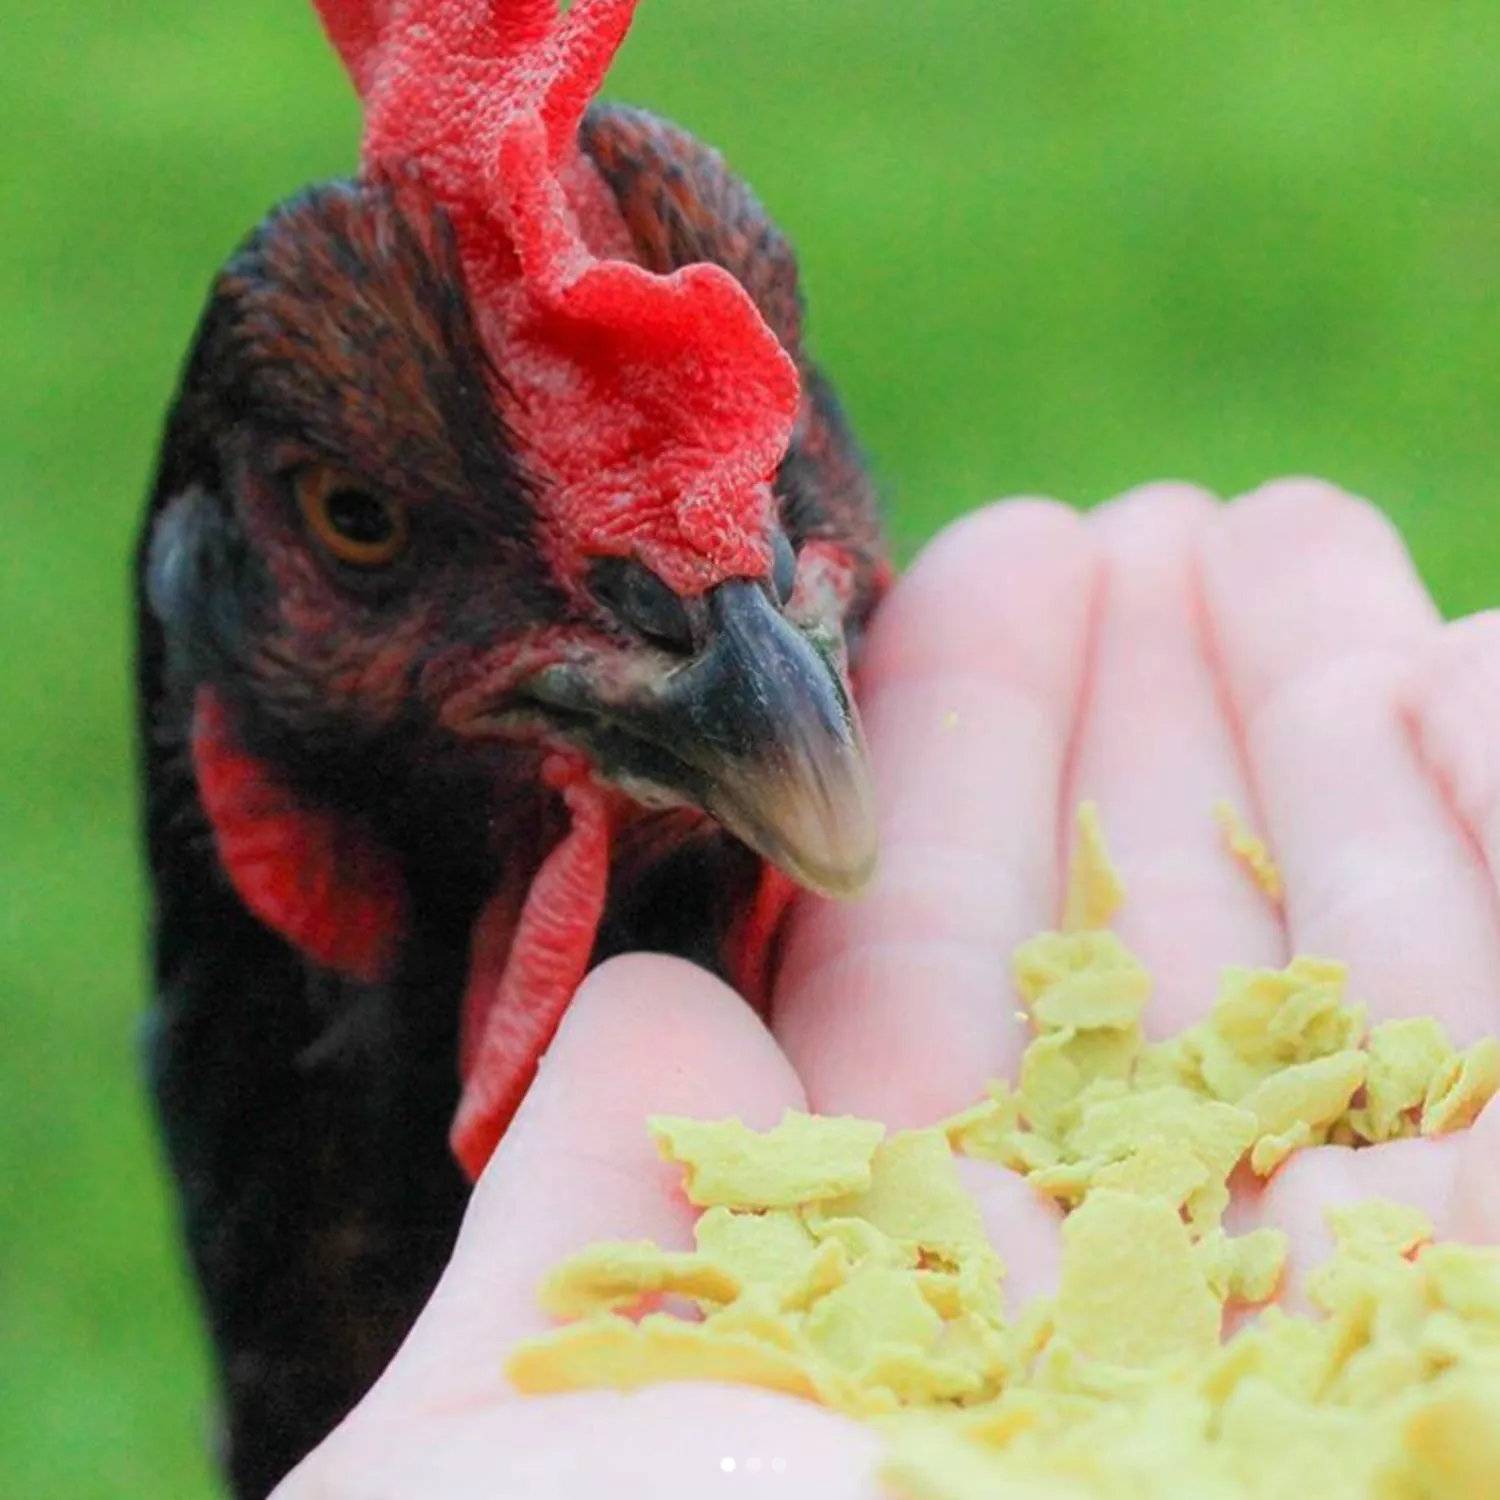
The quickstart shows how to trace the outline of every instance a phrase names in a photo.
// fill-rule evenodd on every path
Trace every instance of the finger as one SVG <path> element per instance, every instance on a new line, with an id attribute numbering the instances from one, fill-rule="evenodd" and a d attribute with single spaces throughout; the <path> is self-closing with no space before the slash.
<path id="1" fill-rule="evenodd" d="M 1057 819 L 1063 772 L 1085 668 L 1096 571 L 1094 544 L 1078 515 L 1045 502 L 1013 502 L 986 509 L 946 530 L 902 581 L 876 619 L 862 675 L 861 703 L 876 776 L 883 848 L 873 892 L 855 904 L 808 903 L 795 918 L 778 984 L 773 1025 L 817 1109 L 878 1117 L 897 1127 L 920 1125 L 977 1099 L 986 1080 L 1013 1068 L 1026 1038 L 1011 995 L 1010 960 L 1015 946 L 1051 921 L 1058 887 Z"/>
<path id="2" fill-rule="evenodd" d="M 1299 1312 L 1308 1310 L 1305 1292 L 1307 1275 L 1334 1255 L 1335 1245 L 1327 1217 L 1327 1209 L 1379 1199 L 1406 1204 L 1422 1212 L 1440 1234 L 1446 1234 L 1464 1139 L 1457 1137 L 1394 1142 L 1364 1151 L 1325 1146 L 1296 1154 L 1274 1177 L 1260 1196 L 1258 1222 L 1281 1229 L 1288 1236 L 1290 1251 L 1280 1301 Z M 1233 1228 L 1246 1227 L 1238 1220 Z"/>
<path id="3" fill-rule="evenodd" d="M 1371 506 L 1323 486 L 1287 481 L 1236 502 L 1203 544 L 1205 581 L 1212 625 L 1260 807 L 1284 877 L 1291 946 L 1349 963 L 1351 994 L 1380 1017 L 1431 1013 L 1460 1034 L 1471 1034 L 1500 973 L 1500 953 L 1487 881 L 1463 833 L 1418 758 L 1404 711 L 1404 694 L 1420 649 L 1435 639 L 1439 619 L 1394 530 Z"/>
<path id="4" fill-rule="evenodd" d="M 1467 838 L 1474 858 L 1482 866 L 1489 891 L 1493 925 L 1500 928 L 1496 915 L 1496 881 L 1500 871 L 1500 612 L 1488 612 L 1447 626 L 1424 654 L 1411 681 L 1410 712 L 1418 754 Z M 1492 1028 L 1500 1023 L 1500 963 L 1496 962 L 1489 991 L 1491 1004 L 1474 1022 Z"/>
<path id="5" fill-rule="evenodd" d="M 381 1384 L 382 1399 L 443 1405 L 465 1396 L 508 1393 L 500 1371 L 505 1348 L 550 1325 L 535 1303 L 541 1278 L 560 1260 L 595 1240 L 650 1238 L 671 1246 L 690 1248 L 696 1213 L 679 1190 L 680 1170 L 660 1159 L 646 1129 L 646 1116 L 658 1113 L 710 1118 L 737 1116 L 756 1129 L 770 1129 L 786 1108 L 805 1108 L 805 1099 L 793 1072 L 757 1018 L 731 990 L 708 974 L 678 960 L 639 954 L 603 965 L 581 987 L 512 1126 L 475 1188 L 452 1259 L 435 1294 Z"/>
<path id="6" fill-rule="evenodd" d="M 1005 1265 L 1004 1288 L 1006 1302 L 1012 1316 L 1018 1316 L 1033 1300 L 1056 1293 L 1061 1268 L 1060 1263 L 1062 1214 L 1056 1203 L 1030 1186 L 1022 1176 L 985 1161 L 959 1157 L 955 1165 L 964 1187 L 978 1203 L 987 1235 Z"/>
<path id="7" fill-rule="evenodd" d="M 1066 807 L 1088 800 L 1097 803 L 1112 854 L 1126 882 L 1127 900 L 1113 926 L 1153 974 L 1154 992 L 1146 1018 L 1153 1029 L 1169 1035 L 1201 1019 L 1226 964 L 1276 964 L 1285 960 L 1280 913 L 1229 856 L 1212 810 L 1221 801 L 1251 815 L 1250 796 L 1208 648 L 1198 568 L 1198 543 L 1217 522 L 1220 507 L 1205 491 L 1162 484 L 1128 495 L 1094 512 L 1107 570 L 1094 664 Z"/>
<path id="8" fill-rule="evenodd" d="M 1500 1151 L 1500 1101 L 1490 1101 L 1469 1131 L 1458 1137 L 1457 1159 L 1451 1194 L 1447 1233 L 1452 1238 L 1473 1243 L 1500 1245 Z"/>

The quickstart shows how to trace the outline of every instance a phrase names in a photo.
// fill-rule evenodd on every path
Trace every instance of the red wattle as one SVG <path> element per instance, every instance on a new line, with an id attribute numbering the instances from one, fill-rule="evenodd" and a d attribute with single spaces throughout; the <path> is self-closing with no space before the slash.
<path id="1" fill-rule="evenodd" d="M 734 925 L 727 942 L 728 970 L 730 981 L 752 1008 L 764 1017 L 769 1014 L 778 938 L 789 907 L 800 887 L 775 866 L 765 864 L 753 900 Z"/>
<path id="2" fill-rule="evenodd" d="M 455 1154 L 472 1181 L 478 1179 L 534 1078 L 541 1059 L 587 971 L 607 895 L 610 831 L 605 801 L 584 765 L 558 756 L 543 773 L 549 785 L 560 792 L 572 818 L 570 830 L 542 862 L 517 918 L 508 894 L 494 898 L 477 923 L 465 1007 L 461 1059 L 464 1087 L 450 1137 Z"/>
<path id="3" fill-rule="evenodd" d="M 222 703 L 210 689 L 201 689 L 196 698 L 191 745 L 200 798 L 213 830 L 220 862 L 242 901 L 253 914 L 317 963 L 352 978 L 370 983 L 388 972 L 405 926 L 405 891 L 398 861 L 355 816 L 306 808 L 260 760 L 235 744 Z"/>

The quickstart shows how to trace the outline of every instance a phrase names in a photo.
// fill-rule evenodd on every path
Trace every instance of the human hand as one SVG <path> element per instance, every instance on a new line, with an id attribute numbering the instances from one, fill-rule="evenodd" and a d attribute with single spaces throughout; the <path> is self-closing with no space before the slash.
<path id="1" fill-rule="evenodd" d="M 839 1500 L 876 1496 L 874 1437 L 843 1417 L 762 1392 L 703 1385 L 525 1400 L 501 1376 L 505 1348 L 545 1326 L 534 1291 L 549 1266 L 593 1239 L 646 1237 L 687 1246 L 693 1216 L 644 1133 L 646 1114 L 737 1115 L 764 1129 L 787 1107 L 867 1114 L 897 1127 L 926 1124 L 975 1100 L 988 1078 L 1012 1074 L 1028 1036 L 1012 998 L 1008 960 L 1017 943 L 1057 921 L 1074 807 L 1095 800 L 1130 892 L 1115 926 L 1157 981 L 1146 1022 L 1159 1035 L 1201 1019 L 1225 963 L 1280 965 L 1297 951 L 1344 959 L 1371 1017 L 1436 1014 L 1460 1044 L 1500 1028 L 1500 622 L 1488 617 L 1444 627 L 1389 526 L 1367 507 L 1315 484 L 1279 484 L 1226 508 L 1181 487 L 1155 487 L 1080 519 L 1057 507 L 1012 502 L 964 519 L 937 539 L 889 601 L 873 634 L 860 685 L 883 810 L 882 867 L 873 893 L 853 907 L 806 902 L 795 917 L 768 1033 L 722 984 L 673 960 L 635 956 L 598 971 L 579 994 L 529 1098 L 477 1189 L 450 1271 L 392 1368 L 347 1423 L 282 1487 L 281 1500 L 352 1496 L 693 1496 L 744 1491 Z M 1237 1204 L 1235 1229 L 1275 1221 L 1292 1235 L 1294 1274 L 1326 1253 L 1320 1211 L 1328 1201 L 1395 1196 L 1423 1207 L 1446 1237 L 1500 1241 L 1500 1115 L 1492 1109 L 1468 1135 L 1350 1152 L 1328 1148 L 1297 1156 L 1256 1200 Z M 1055 1215 L 1015 1178 L 966 1162 L 1017 1295 L 1045 1289 L 1056 1270 Z M 1280 914 L 1226 857 L 1210 808 L 1226 799 L 1268 834 L 1287 886 Z"/>

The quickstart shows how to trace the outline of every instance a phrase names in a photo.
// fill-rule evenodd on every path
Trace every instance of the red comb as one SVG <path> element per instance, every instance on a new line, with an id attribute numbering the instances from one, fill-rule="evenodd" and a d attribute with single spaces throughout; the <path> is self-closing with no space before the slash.
<path id="1" fill-rule="evenodd" d="M 764 575 L 770 565 L 771 482 L 790 437 L 800 396 L 796 368 L 741 286 L 721 267 L 698 263 L 662 277 L 637 265 L 611 196 L 577 145 L 578 125 L 630 24 L 636 0 L 578 0 L 561 16 L 554 0 L 314 0 L 365 105 L 364 168 L 371 175 L 397 175 L 413 163 L 454 224 L 481 334 L 505 375 L 504 412 L 542 489 L 540 506 L 554 563 L 574 579 L 591 555 L 636 555 L 680 593 L 695 594 L 727 577 Z"/>

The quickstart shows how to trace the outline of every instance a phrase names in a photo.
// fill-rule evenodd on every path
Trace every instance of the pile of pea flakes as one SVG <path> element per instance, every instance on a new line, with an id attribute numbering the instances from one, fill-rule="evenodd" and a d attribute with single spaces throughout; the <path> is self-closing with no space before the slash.
<path id="1" fill-rule="evenodd" d="M 1224 1305 L 1268 1303 L 1281 1280 L 1287 1244 L 1274 1229 L 1230 1237 L 1221 1225 L 1235 1171 L 1266 1177 L 1298 1149 L 1329 1142 L 1356 1146 L 1449 1132 L 1469 1125 L 1500 1086 L 1500 1043 L 1490 1039 L 1457 1053 L 1434 1020 L 1396 1020 L 1367 1029 L 1361 1008 L 1345 1002 L 1342 965 L 1300 956 L 1283 970 L 1227 970 L 1209 1020 L 1164 1043 L 1147 1044 L 1140 1027 L 1151 979 L 1107 927 L 1124 896 L 1090 806 L 1081 810 L 1064 928 L 1026 942 L 1015 955 L 1016 984 L 1036 1028 L 1015 1087 L 996 1082 L 983 1102 L 934 1128 L 888 1135 L 880 1123 L 788 1113 L 776 1129 L 756 1134 L 738 1122 L 656 1118 L 649 1127 L 663 1157 L 683 1165 L 686 1197 L 701 1209 L 694 1252 L 670 1252 L 648 1242 L 601 1244 L 572 1257 L 543 1284 L 542 1305 L 566 1324 L 513 1350 L 506 1373 L 527 1394 L 699 1379 L 772 1388 L 884 1426 L 892 1442 L 883 1478 L 908 1500 L 1238 1500 L 1308 1494 L 1324 1500 L 1462 1500 L 1500 1495 L 1500 1251 L 1432 1242 L 1432 1227 L 1413 1209 L 1377 1201 L 1329 1210 L 1337 1253 L 1307 1281 L 1315 1318 L 1265 1308 L 1221 1342 Z M 1007 1318 L 1001 1291 L 1004 1269 L 955 1166 L 955 1153 L 1010 1167 L 1065 1209 L 1060 1289 Z M 1221 809 L 1228 847 L 1274 901 L 1280 882 L 1263 846 Z M 643 1309 L 671 1296 L 696 1305 L 697 1320 Z"/>

